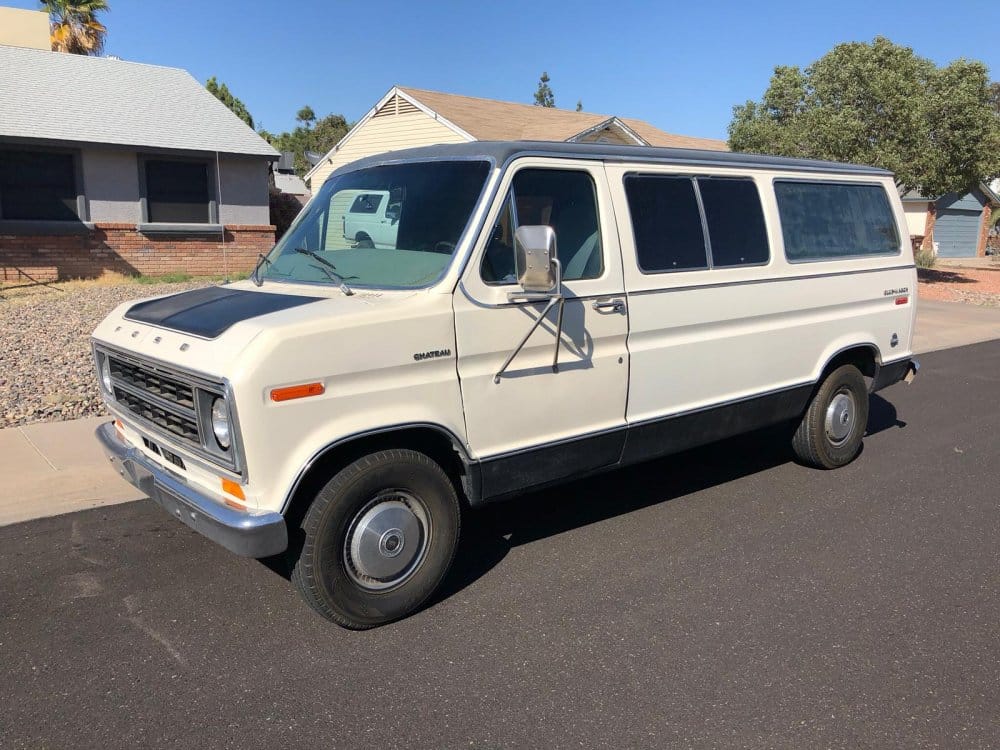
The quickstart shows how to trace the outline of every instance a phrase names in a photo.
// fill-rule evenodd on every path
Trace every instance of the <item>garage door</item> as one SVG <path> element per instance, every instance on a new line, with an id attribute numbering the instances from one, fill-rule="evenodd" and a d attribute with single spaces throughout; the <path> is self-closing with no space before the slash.
<path id="1" fill-rule="evenodd" d="M 942 257 L 975 257 L 978 243 L 981 217 L 981 212 L 956 209 L 943 209 L 939 212 L 933 228 L 933 240 L 938 246 L 938 254 Z"/>

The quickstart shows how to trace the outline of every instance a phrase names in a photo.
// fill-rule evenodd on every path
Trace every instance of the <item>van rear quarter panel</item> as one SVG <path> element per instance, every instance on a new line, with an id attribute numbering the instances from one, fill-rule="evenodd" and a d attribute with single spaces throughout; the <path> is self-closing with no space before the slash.
<path id="1" fill-rule="evenodd" d="M 689 170 L 672 167 L 618 164 L 607 166 L 620 233 L 629 311 L 630 384 L 627 417 L 630 424 L 816 381 L 827 362 L 841 350 L 858 345 L 874 345 L 883 362 L 903 358 L 911 353 L 916 291 L 916 277 L 902 207 L 891 179 L 867 176 L 849 177 L 727 169 Z M 770 251 L 769 263 L 760 266 L 646 274 L 639 270 L 623 178 L 630 172 L 751 176 L 757 184 L 766 220 Z M 898 255 L 796 263 L 786 261 L 779 218 L 771 181 L 785 177 L 881 184 L 888 192 L 900 238 Z M 897 297 L 907 297 L 906 304 L 896 304 Z"/>

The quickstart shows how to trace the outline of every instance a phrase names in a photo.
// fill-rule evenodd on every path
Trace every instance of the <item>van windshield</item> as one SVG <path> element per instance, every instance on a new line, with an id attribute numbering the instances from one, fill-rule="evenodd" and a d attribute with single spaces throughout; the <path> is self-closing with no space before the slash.
<path id="1" fill-rule="evenodd" d="M 488 161 L 437 161 L 405 163 L 373 167 L 335 176 L 327 180 L 270 253 L 257 275 L 262 279 L 339 285 L 341 279 L 350 287 L 406 288 L 427 286 L 441 277 L 450 263 L 457 244 L 470 219 L 489 172 Z"/>

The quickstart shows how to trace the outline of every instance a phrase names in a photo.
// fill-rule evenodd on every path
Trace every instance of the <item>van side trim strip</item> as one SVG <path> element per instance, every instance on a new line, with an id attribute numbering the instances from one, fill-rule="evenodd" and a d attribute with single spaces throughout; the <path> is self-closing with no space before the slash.
<path id="1" fill-rule="evenodd" d="M 626 293 L 631 296 L 635 296 L 656 293 L 686 291 L 700 289 L 715 288 L 805 280 L 893 271 L 914 269 L 915 265 L 905 265 L 867 269 L 789 276 L 775 276 L 726 282 L 698 284 L 650 289 L 631 290 Z"/>

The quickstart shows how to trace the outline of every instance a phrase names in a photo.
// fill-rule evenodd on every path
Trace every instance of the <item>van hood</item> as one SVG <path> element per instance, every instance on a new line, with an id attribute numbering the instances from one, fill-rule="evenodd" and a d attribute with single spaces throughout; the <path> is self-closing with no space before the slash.
<path id="1" fill-rule="evenodd" d="M 208 339 L 215 339 L 236 323 L 252 318 L 319 301 L 324 298 L 276 293 L 263 293 L 244 289 L 213 286 L 139 302 L 128 309 L 124 316 L 125 320 L 143 323 Z"/>
<path id="2" fill-rule="evenodd" d="M 220 287 L 211 287 L 150 299 L 124 303 L 99 324 L 93 335 L 97 342 L 215 377 L 234 377 L 239 357 L 252 342 L 266 346 L 289 337 L 344 330 L 361 325 L 383 324 L 414 313 L 423 307 L 418 300 L 429 302 L 440 295 L 428 295 L 425 290 L 359 292 L 347 297 L 335 288 L 318 290 L 296 287 L 278 291 L 257 289 L 250 282 Z"/>

